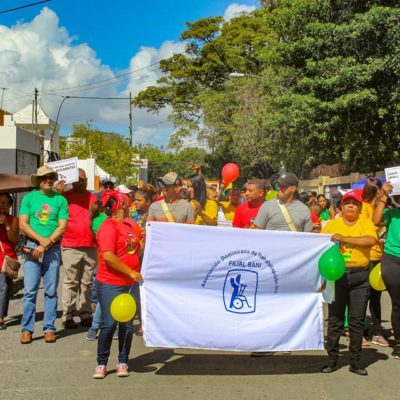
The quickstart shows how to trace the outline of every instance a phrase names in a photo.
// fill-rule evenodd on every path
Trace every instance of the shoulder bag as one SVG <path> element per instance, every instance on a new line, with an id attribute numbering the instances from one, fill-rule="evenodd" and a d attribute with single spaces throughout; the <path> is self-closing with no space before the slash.
<path id="1" fill-rule="evenodd" d="M 3 265 L 2 263 L 1 273 L 5 275 L 7 277 L 11 279 L 17 279 L 18 277 L 18 272 L 21 266 L 21 264 L 16 260 L 15 260 L 7 255 L 5 253 L 2 242 L 0 240 L 0 247 L 2 252 L 4 256 Z"/>
<path id="2" fill-rule="evenodd" d="M 293 232 L 297 232 L 297 230 L 287 209 L 285 205 L 280 204 L 279 200 L 277 200 L 277 203 L 283 215 L 285 220 L 288 225 L 290 230 Z"/>
<path id="3" fill-rule="evenodd" d="M 175 222 L 175 221 L 171 213 L 165 200 L 161 200 L 161 206 L 167 218 L 168 222 Z"/>

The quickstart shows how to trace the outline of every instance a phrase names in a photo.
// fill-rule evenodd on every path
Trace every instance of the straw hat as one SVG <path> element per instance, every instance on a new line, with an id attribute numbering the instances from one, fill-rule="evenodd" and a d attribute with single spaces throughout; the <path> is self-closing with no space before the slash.
<path id="1" fill-rule="evenodd" d="M 53 174 L 55 178 L 55 180 L 58 180 L 58 173 L 53 169 L 46 166 L 41 166 L 43 167 L 38 168 L 36 174 L 31 175 L 31 181 L 34 186 L 38 187 L 39 185 L 38 178 L 46 175 Z"/>

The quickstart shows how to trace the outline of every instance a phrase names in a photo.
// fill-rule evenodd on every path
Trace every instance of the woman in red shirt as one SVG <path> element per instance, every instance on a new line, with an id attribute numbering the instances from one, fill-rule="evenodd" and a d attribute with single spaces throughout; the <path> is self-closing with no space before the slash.
<path id="1" fill-rule="evenodd" d="M 126 196 L 117 191 L 110 190 L 102 192 L 102 203 L 106 214 L 110 216 L 101 226 L 97 234 L 99 265 L 96 278 L 97 292 L 102 314 L 102 323 L 98 340 L 97 360 L 98 364 L 93 377 L 99 379 L 104 378 L 107 373 L 106 369 L 113 336 L 117 323 L 111 316 L 110 307 L 112 301 L 118 294 L 132 292 L 132 285 L 143 281 L 140 271 L 139 256 L 143 250 L 143 237 L 137 224 L 128 218 L 129 210 L 129 201 Z M 125 323 L 119 323 L 119 354 L 117 366 L 117 376 L 123 377 L 129 375 L 127 364 L 133 336 L 133 320 Z"/>
<path id="2" fill-rule="evenodd" d="M 12 197 L 7 193 L 1 193 L 0 196 L 0 270 L 2 267 L 5 255 L 6 255 L 16 260 L 17 258 L 16 249 L 15 249 L 19 231 L 18 226 L 18 219 L 15 217 L 8 214 L 13 202 Z M 6 325 L 4 319 L 7 316 L 9 300 L 12 284 L 12 280 L 6 277 L 4 274 L 0 273 L 0 330 L 6 329 Z"/>

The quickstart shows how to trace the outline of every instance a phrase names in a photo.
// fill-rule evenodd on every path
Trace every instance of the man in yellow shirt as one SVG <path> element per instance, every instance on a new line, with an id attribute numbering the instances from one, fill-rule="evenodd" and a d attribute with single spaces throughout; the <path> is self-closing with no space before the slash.
<path id="1" fill-rule="evenodd" d="M 321 232 L 332 234 L 332 241 L 339 242 L 340 248 L 346 263 L 346 272 L 343 277 L 335 282 L 335 301 L 329 305 L 328 334 L 327 343 L 328 365 L 321 369 L 323 373 L 330 373 L 338 370 L 337 363 L 339 355 L 339 340 L 343 333 L 346 304 L 349 308 L 350 350 L 350 364 L 349 371 L 363 376 L 367 375 L 367 370 L 360 365 L 365 316 L 369 295 L 369 268 L 371 247 L 377 243 L 377 239 L 375 227 L 371 221 L 365 218 L 359 218 L 362 205 L 361 193 L 352 190 L 344 195 L 342 201 L 342 217 L 330 220 Z"/>

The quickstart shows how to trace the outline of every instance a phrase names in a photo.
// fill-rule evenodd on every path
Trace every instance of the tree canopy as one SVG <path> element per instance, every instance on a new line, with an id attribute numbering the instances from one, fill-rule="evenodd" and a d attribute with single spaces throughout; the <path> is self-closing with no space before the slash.
<path id="1" fill-rule="evenodd" d="M 74 125 L 68 144 L 66 142 L 67 138 L 63 138 L 61 142 L 61 158 L 76 157 L 82 159 L 91 158 L 95 158 L 98 165 L 108 173 L 117 178 L 120 183 L 136 183 L 138 170 L 133 161 L 136 155 L 140 154 L 141 158 L 146 158 L 150 161 L 148 170 L 149 182 L 155 183 L 157 178 L 162 176 L 170 171 L 174 171 L 183 177 L 187 177 L 191 175 L 191 163 L 197 163 L 203 165 L 207 172 L 206 154 L 204 150 L 196 148 L 186 148 L 180 151 L 176 151 L 172 152 L 167 149 L 157 147 L 150 145 L 142 145 L 131 147 L 125 138 L 117 133 L 105 132 L 86 124 Z"/>
<path id="2" fill-rule="evenodd" d="M 399 2 L 394 0 L 335 0 L 264 0 L 260 9 L 225 22 L 219 17 L 211 17 L 188 23 L 181 37 L 187 44 L 185 53 L 175 55 L 161 62 L 161 69 L 164 74 L 156 86 L 149 87 L 135 98 L 136 105 L 155 113 L 167 106 L 173 107 L 171 117 L 177 129 L 171 140 L 171 146 L 179 149 L 184 136 L 191 135 L 206 138 L 212 151 L 204 160 L 211 166 L 210 173 L 217 175 L 224 162 L 235 161 L 240 165 L 245 174 L 262 177 L 268 176 L 284 162 L 287 169 L 304 176 L 317 164 L 343 162 L 353 170 L 371 172 L 399 162 L 400 128 L 399 123 L 400 101 L 400 13 Z M 232 72 L 242 73 L 242 78 L 233 79 Z"/>

